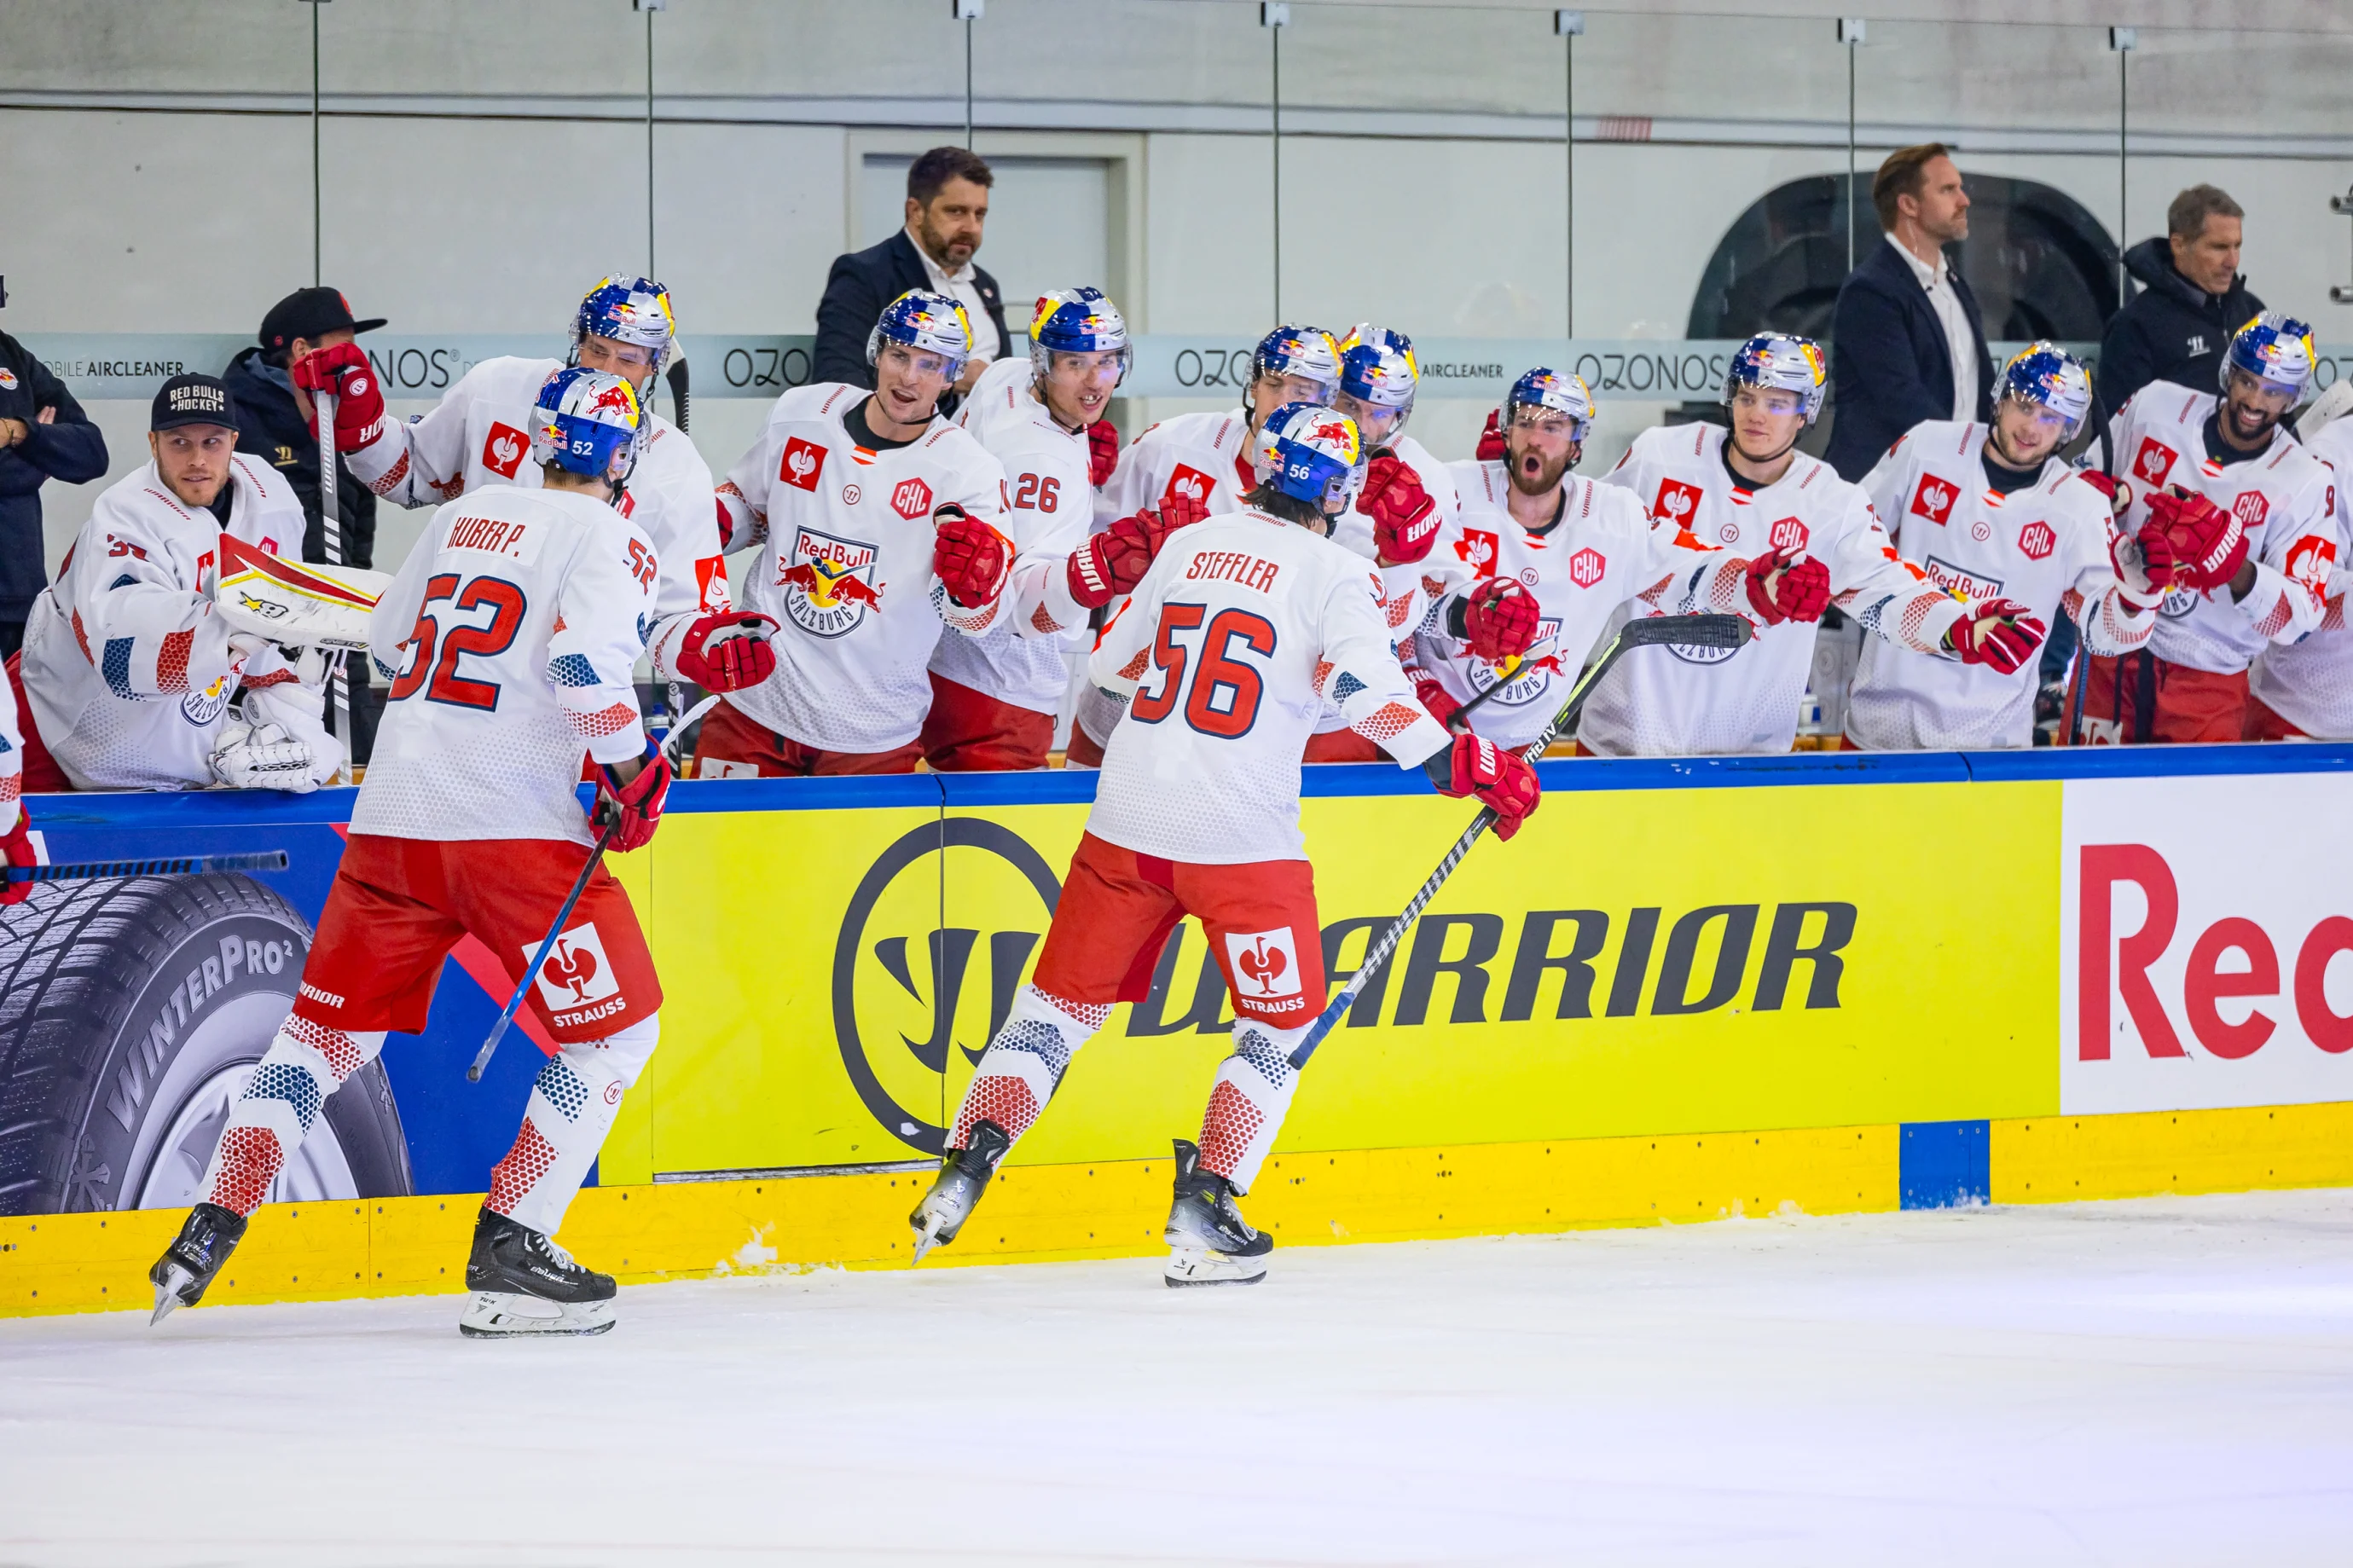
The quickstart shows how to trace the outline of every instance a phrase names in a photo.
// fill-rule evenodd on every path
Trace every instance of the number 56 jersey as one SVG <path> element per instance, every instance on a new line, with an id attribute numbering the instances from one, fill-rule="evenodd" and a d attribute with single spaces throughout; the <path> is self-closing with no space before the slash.
<path id="1" fill-rule="evenodd" d="M 653 624 L 659 563 L 646 532 L 608 505 L 575 491 L 491 487 L 440 507 L 371 617 L 371 655 L 394 682 L 352 818 L 353 833 L 438 841 L 540 838 L 594 844 L 575 792 L 585 755 L 607 764 L 643 754 L 646 745 L 632 676 Z"/>

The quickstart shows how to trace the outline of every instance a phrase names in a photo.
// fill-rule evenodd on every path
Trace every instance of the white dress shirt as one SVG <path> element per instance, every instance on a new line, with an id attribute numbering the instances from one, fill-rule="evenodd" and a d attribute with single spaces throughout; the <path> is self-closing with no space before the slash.
<path id="1" fill-rule="evenodd" d="M 973 359 L 991 362 L 1003 353 L 1003 342 L 982 299 L 973 263 L 970 259 L 953 275 L 943 269 L 911 227 L 906 232 L 923 264 L 933 289 L 955 299 L 966 307 L 975 340 Z"/>
<path id="2" fill-rule="evenodd" d="M 1956 421 L 1970 422 L 1977 418 L 1978 363 L 1974 332 L 1952 283 L 1947 260 L 1940 248 L 1932 268 L 1890 233 L 1884 238 L 1904 258 L 1923 288 L 1945 330 L 1952 369 L 1953 404 L 1950 417 Z"/>

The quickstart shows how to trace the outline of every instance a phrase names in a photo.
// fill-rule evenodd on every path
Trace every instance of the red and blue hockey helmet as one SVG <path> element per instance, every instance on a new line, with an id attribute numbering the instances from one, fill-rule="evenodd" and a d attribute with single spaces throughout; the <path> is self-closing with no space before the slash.
<path id="1" fill-rule="evenodd" d="M 1266 420 L 1253 439 L 1252 457 L 1256 479 L 1284 495 L 1314 506 L 1328 517 L 1340 515 L 1352 505 L 1364 474 L 1362 444 L 1355 421 L 1331 408 L 1305 403 L 1282 405 Z"/>
<path id="2" fill-rule="evenodd" d="M 886 305 L 869 338 L 866 357 L 870 365 L 875 363 L 884 342 L 895 342 L 916 351 L 939 355 L 946 362 L 945 376 L 954 381 L 970 357 L 975 338 L 965 305 L 949 296 L 918 289 L 908 290 Z"/>
<path id="3" fill-rule="evenodd" d="M 1799 395 L 1805 426 L 1813 425 L 1824 402 L 1827 378 L 1826 363 L 1820 347 L 1811 340 L 1792 334 L 1769 332 L 1752 335 L 1733 354 L 1720 400 L 1728 407 L 1737 388 L 1744 386 L 1789 391 Z"/>
<path id="4" fill-rule="evenodd" d="M 540 388 L 531 420 L 532 460 L 618 485 L 626 481 L 642 447 L 644 418 L 638 395 L 628 381 L 611 374 L 574 366 L 554 371 Z"/>
<path id="5" fill-rule="evenodd" d="M 2242 326 L 2234 334 L 2221 364 L 2220 384 L 2227 392 L 2232 370 L 2243 372 L 2272 391 L 2287 393 L 2292 401 L 2300 399 L 2311 382 L 2317 355 L 2309 324 L 2283 311 L 2266 310 Z"/>
<path id="6" fill-rule="evenodd" d="M 675 349 L 676 324 L 668 291 L 661 284 L 647 278 L 615 275 L 602 279 L 583 297 L 571 329 L 570 364 L 577 365 L 583 339 L 592 334 L 642 348 L 652 355 L 652 374 L 659 375 L 665 369 Z"/>
<path id="7" fill-rule="evenodd" d="M 1123 382 L 1132 364 L 1132 350 L 1124 318 L 1103 291 L 1091 286 L 1051 291 L 1039 298 L 1029 328 L 1030 355 L 1034 374 L 1042 377 L 1050 368 L 1054 353 L 1109 353 L 1117 355 L 1119 377 Z"/>
<path id="8" fill-rule="evenodd" d="M 2008 397 L 2046 407 L 2065 420 L 2067 436 L 2072 437 L 2091 408 L 2093 396 L 2090 373 L 2080 360 L 2051 342 L 2037 341 L 2010 359 L 2003 366 L 1995 391 L 1996 401 Z"/>
<path id="9" fill-rule="evenodd" d="M 1339 346 L 1332 334 L 1319 328 L 1286 324 L 1266 334 L 1252 353 L 1252 381 L 1267 376 L 1297 376 L 1316 384 L 1323 400 L 1328 400 L 1339 388 L 1341 371 Z"/>
<path id="10" fill-rule="evenodd" d="M 1572 425 L 1571 439 L 1581 444 L 1588 436 L 1594 416 L 1594 404 L 1589 387 L 1581 376 L 1572 374 L 1565 374 L 1546 367 L 1536 367 L 1524 374 L 1512 386 L 1504 402 L 1501 423 L 1505 430 L 1516 423 L 1523 410 L 1538 409 L 1564 415 Z"/>
<path id="11" fill-rule="evenodd" d="M 1391 437 L 1400 431 L 1412 410 L 1418 390 L 1418 362 L 1409 339 L 1400 332 L 1369 323 L 1358 323 L 1342 342 L 1339 391 L 1374 409 L 1393 411 L 1396 418 L 1388 432 Z"/>

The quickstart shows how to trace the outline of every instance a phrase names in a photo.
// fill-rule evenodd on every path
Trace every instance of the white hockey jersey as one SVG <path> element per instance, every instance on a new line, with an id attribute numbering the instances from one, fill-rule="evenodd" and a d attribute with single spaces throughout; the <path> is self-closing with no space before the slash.
<path id="1" fill-rule="evenodd" d="M 1990 488 L 1982 461 L 1989 426 L 1967 422 L 1928 420 L 1901 437 L 1861 483 L 1903 555 L 1937 585 L 1974 600 L 2002 596 L 2026 605 L 2052 626 L 2062 611 L 2074 619 L 2091 653 L 2113 658 L 2145 645 L 2156 623 L 2156 595 L 2135 596 L 2115 576 L 2109 548 L 2114 526 L 2108 500 L 2059 458 L 2047 459 L 2035 484 L 2003 495 Z M 1845 735 L 1864 750 L 1940 750 L 2013 748 L 2031 746 L 2040 656 L 2011 674 L 1955 660 L 1925 658 L 1877 638 L 1866 639 L 1851 694 Z"/>
<path id="2" fill-rule="evenodd" d="M 353 833 L 438 841 L 536 838 L 594 844 L 576 791 L 586 755 L 606 764 L 645 754 L 646 743 L 632 673 L 655 615 L 659 565 L 652 542 L 636 521 L 581 492 L 493 486 L 440 507 L 371 617 L 371 654 L 393 682 L 351 823 Z"/>
<path id="3" fill-rule="evenodd" d="M 950 602 L 933 570 L 935 509 L 951 501 L 1002 531 L 1007 526 L 1005 469 L 966 431 L 939 417 L 911 446 L 879 451 L 856 446 L 843 421 L 870 394 L 845 384 L 818 384 L 788 391 L 776 401 L 761 435 L 718 489 L 729 520 L 728 552 L 761 551 L 746 586 L 746 605 L 777 619 L 776 669 L 766 681 L 729 694 L 728 701 L 769 730 L 809 747 L 865 754 L 892 750 L 916 739 L 931 702 L 928 665 L 945 626 L 965 636 L 986 633 L 1008 605 L 1005 597 L 973 611 Z"/>
<path id="4" fill-rule="evenodd" d="M 1831 574 L 1832 601 L 1876 635 L 1926 657 L 1953 658 L 1940 649 L 1944 634 L 1962 615 L 1963 604 L 1899 557 L 1860 489 L 1841 479 L 1826 464 L 1799 452 L 1777 483 L 1752 492 L 1736 486 L 1722 461 L 1725 428 L 1699 424 L 1646 429 L 1603 481 L 1628 489 L 1661 525 L 1686 528 L 1701 542 L 1747 554 L 1794 546 L 1820 560 Z M 1583 711 L 1577 739 L 1601 755 L 1766 754 L 1789 751 L 1811 665 L 1817 626 L 1787 622 L 1761 630 L 1749 645 L 1734 651 L 1662 647 L 1632 649 L 1598 683 Z"/>
<path id="5" fill-rule="evenodd" d="M 1089 616 L 1068 594 L 1065 562 L 1088 539 L 1093 521 L 1090 449 L 1084 431 L 1071 431 L 1057 423 L 1032 390 L 1033 367 L 1027 356 L 996 362 L 985 371 L 958 411 L 957 423 L 1002 464 L 1008 484 L 1006 522 L 1018 553 L 1008 595 L 1013 604 L 989 630 L 976 637 L 942 637 L 928 666 L 933 673 L 1009 704 L 1049 714 L 1059 712 L 1071 677 L 1064 651 L 1082 642 Z"/>
<path id="6" fill-rule="evenodd" d="M 2336 535 L 2337 551 L 2320 591 L 2324 605 L 2318 627 L 2294 643 L 2267 645 L 2250 670 L 2250 692 L 2308 737 L 2353 741 L 2353 631 L 2346 622 L 2346 593 L 2353 579 L 2347 563 L 2353 555 L 2353 493 L 2346 482 L 2353 474 L 2353 418 L 2339 418 L 2321 429 L 2305 447 L 2330 467 L 2332 474 L 2327 507 Z"/>
<path id="7" fill-rule="evenodd" d="M 2148 517 L 2148 498 L 2177 484 L 2242 519 L 2257 576 L 2246 597 L 2234 603 L 2226 588 L 2202 595 L 2183 589 L 2167 596 L 2148 647 L 2163 660 L 2221 675 L 2243 672 L 2269 643 L 2289 643 L 2318 628 L 2323 614 L 2321 594 L 2337 554 L 2329 466 L 2298 446 L 2284 425 L 2275 428 L 2265 452 L 2226 465 L 2208 449 L 2203 427 L 2220 400 L 2171 383 L 2156 381 L 2137 393 L 2112 420 L 2107 445 L 2131 498 L 2121 524 L 2136 534 Z"/>
<path id="8" fill-rule="evenodd" d="M 530 458 L 530 416 L 541 388 L 562 361 L 501 356 L 476 363 L 428 413 L 405 424 L 387 419 L 376 442 L 344 455 L 353 470 L 379 495 L 405 508 L 432 506 L 494 486 L 542 487 L 543 472 Z M 658 674 L 672 679 L 678 645 L 696 617 L 730 607 L 730 591 L 720 544 L 711 471 L 690 439 L 667 419 L 654 416 L 644 448 L 626 487 L 620 509 L 649 536 L 664 565 L 658 590 L 659 619 L 649 647 Z"/>
<path id="9" fill-rule="evenodd" d="M 341 750 L 324 730 L 322 691 L 317 680 L 306 686 L 273 647 L 234 634 L 213 610 L 219 537 L 224 532 L 271 553 L 301 547 L 303 513 L 287 481 L 266 461 L 238 454 L 230 458 L 233 496 L 226 527 L 210 509 L 188 508 L 174 495 L 151 461 L 102 492 L 68 552 L 56 581 L 37 597 L 28 616 L 21 667 L 33 723 L 69 779 L 78 789 L 178 789 L 214 784 L 209 760 L 241 681 L 252 723 L 279 722 L 312 750 L 314 780 L 325 783 L 340 767 Z"/>
<path id="10" fill-rule="evenodd" d="M 1331 538 L 1374 566 L 1382 582 L 1384 618 L 1403 651 L 1428 613 L 1434 595 L 1442 592 L 1445 584 L 1462 580 L 1460 554 L 1454 548 L 1461 504 L 1453 474 L 1412 437 L 1401 437 L 1388 445 L 1396 457 L 1412 470 L 1433 501 L 1440 525 L 1430 551 L 1421 562 L 1379 567 L 1374 520 L 1359 507 L 1353 507 L 1337 520 Z M 1314 728 L 1317 734 L 1332 733 L 1349 727 L 1343 712 L 1329 704 Z"/>
<path id="11" fill-rule="evenodd" d="M 1210 519 L 1173 534 L 1091 656 L 1091 679 L 1133 699 L 1110 738 L 1087 831 L 1135 852 L 1198 865 L 1305 858 L 1298 817 L 1302 757 L 1313 724 L 1327 699 L 1404 766 L 1414 766 L 1451 742 L 1416 699 L 1382 616 L 1379 579 L 1364 560 L 1321 536 L 1253 510 Z"/>
<path id="12" fill-rule="evenodd" d="M 1451 485 L 1461 495 L 1460 530 L 1441 546 L 1451 581 L 1429 578 L 1438 591 L 1413 639 L 1408 670 L 1427 673 L 1459 702 L 1470 702 L 1495 686 L 1499 673 L 1445 630 L 1453 604 L 1483 582 L 1501 576 L 1515 579 L 1536 597 L 1538 634 L 1517 671 L 1468 721 L 1473 731 L 1515 750 L 1534 742 L 1565 700 L 1588 653 L 1630 600 L 1641 614 L 1734 613 L 1752 619 L 1745 585 L 1746 558 L 1698 542 L 1683 530 L 1656 523 L 1625 490 L 1572 474 L 1564 480 L 1561 520 L 1541 535 L 1532 534 L 1508 511 L 1509 477 L 1505 463 L 1469 461 L 1451 466 Z"/>

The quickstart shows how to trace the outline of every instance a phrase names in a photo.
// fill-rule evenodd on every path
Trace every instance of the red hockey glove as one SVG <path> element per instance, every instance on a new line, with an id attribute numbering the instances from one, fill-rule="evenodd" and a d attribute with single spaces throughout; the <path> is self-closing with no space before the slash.
<path id="1" fill-rule="evenodd" d="M 1072 598 L 1084 608 L 1097 608 L 1131 591 L 1139 584 L 1170 532 L 1206 519 L 1207 510 L 1190 496 L 1176 495 L 1165 500 L 1157 511 L 1148 508 L 1113 522 L 1070 556 L 1066 570 L 1066 583 Z"/>
<path id="2" fill-rule="evenodd" d="M 41 863 L 29 837 L 28 818 L 19 805 L 15 823 L 6 835 L 0 835 L 0 857 L 5 857 L 5 865 L 12 867 L 33 867 Z M 29 881 L 0 882 L 0 908 L 19 903 L 29 897 L 35 884 Z"/>
<path id="3" fill-rule="evenodd" d="M 1119 433 L 1107 418 L 1087 426 L 1085 433 L 1089 447 L 1091 485 L 1100 487 L 1108 481 L 1115 468 L 1119 453 Z"/>
<path id="4" fill-rule="evenodd" d="M 327 392 L 336 394 L 335 433 L 338 450 L 349 451 L 374 441 L 385 414 L 385 401 L 375 374 L 358 345 L 346 343 L 312 351 L 295 363 L 290 372 L 293 384 L 310 393 Z M 315 404 L 309 426 L 314 437 L 318 434 Z"/>
<path id="5" fill-rule="evenodd" d="M 1500 410 L 1491 410 L 1476 445 L 1474 455 L 1475 460 L 1482 462 L 1502 460 L 1507 454 L 1506 438 L 1500 426 Z"/>
<path id="6" fill-rule="evenodd" d="M 1491 578 L 1458 602 L 1459 612 L 1449 615 L 1450 623 L 1459 617 L 1460 630 L 1451 625 L 1449 629 L 1466 642 L 1472 657 L 1493 665 L 1525 653 L 1534 643 L 1539 631 L 1538 606 L 1535 596 L 1514 578 Z"/>
<path id="7" fill-rule="evenodd" d="M 620 783 L 612 766 L 603 766 L 594 821 L 599 831 L 617 821 L 607 847 L 619 851 L 632 851 L 649 842 L 657 829 L 673 773 L 667 755 L 657 752 L 628 784 Z"/>
<path id="8" fill-rule="evenodd" d="M 1745 572 L 1747 601 L 1767 626 L 1788 621 L 1817 622 L 1829 603 L 1831 584 L 1827 567 L 1814 557 L 1799 555 L 1795 550 L 1780 549 L 1750 560 Z"/>
<path id="9" fill-rule="evenodd" d="M 2226 586 L 2246 561 L 2250 542 L 2239 517 L 2223 511 L 2205 497 L 2173 489 L 2150 497 L 2147 518 L 2138 533 L 2152 579 L 2158 579 L 2160 561 L 2170 569 L 2169 582 L 2209 593 Z"/>
<path id="10" fill-rule="evenodd" d="M 774 618 L 756 612 L 737 610 L 702 616 L 688 627 L 675 660 L 678 673 L 708 691 L 733 692 L 765 680 L 776 669 L 776 658 L 769 640 L 780 626 Z"/>
<path id="11" fill-rule="evenodd" d="M 1956 622 L 1945 636 L 1947 646 L 1966 663 L 1982 664 L 2001 674 L 2012 674 L 2026 665 L 2040 647 L 2047 632 L 2045 623 L 2023 605 L 2005 598 L 1995 597 L 1970 602 L 1963 618 Z"/>
<path id="12" fill-rule="evenodd" d="M 1418 563 L 1429 555 L 1440 521 L 1436 506 L 1413 468 L 1391 454 L 1384 452 L 1371 459 L 1357 509 L 1373 521 L 1377 563 L 1386 567 Z"/>
<path id="13" fill-rule="evenodd" d="M 2128 509 L 2132 498 L 2129 485 L 2100 470 L 2089 468 L 2078 471 L 2077 477 L 2095 489 L 2107 500 L 2113 515 L 2120 515 Z"/>
<path id="14" fill-rule="evenodd" d="M 1540 787 L 1534 768 L 1516 752 L 1475 734 L 1457 734 L 1451 751 L 1440 752 L 1424 763 L 1441 793 L 1456 797 L 1473 796 L 1496 815 L 1495 833 L 1500 839 L 1508 840 L 1540 804 Z M 1446 782 L 1437 782 L 1440 767 L 1448 769 Z"/>
<path id="15" fill-rule="evenodd" d="M 1454 700 L 1435 679 L 1427 674 L 1416 674 L 1415 679 L 1416 694 L 1422 707 L 1441 725 L 1453 731 L 1456 728 L 1454 719 L 1461 705 Z"/>
<path id="16" fill-rule="evenodd" d="M 934 567 L 950 599 L 960 607 L 973 609 L 991 604 L 1002 594 L 1014 558 L 1010 542 L 987 523 L 975 519 L 955 503 L 946 503 L 934 513 L 935 536 Z"/>

